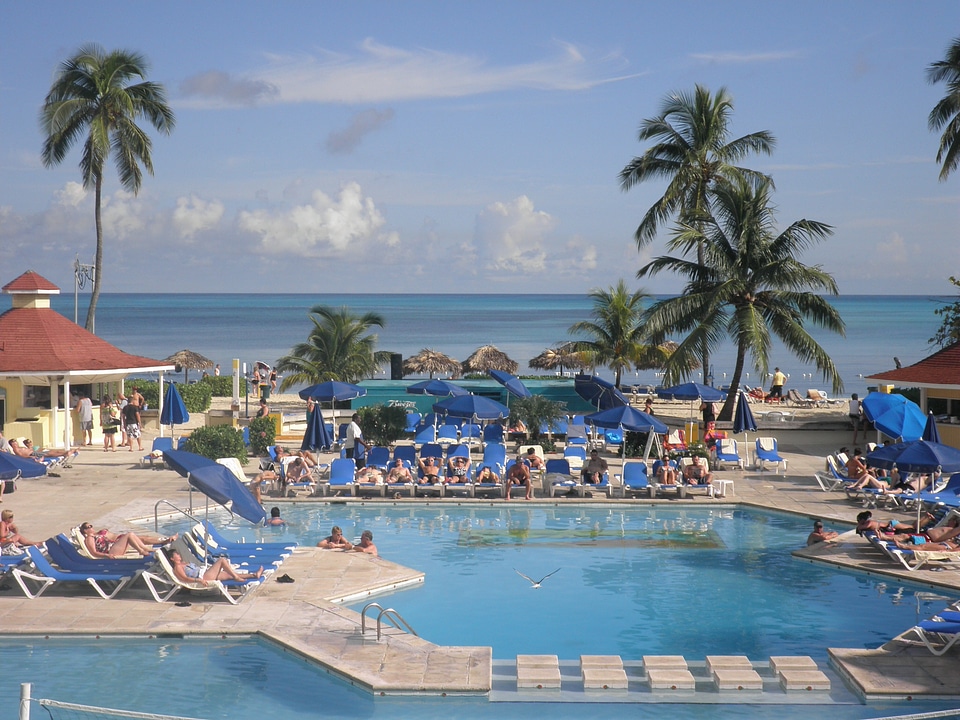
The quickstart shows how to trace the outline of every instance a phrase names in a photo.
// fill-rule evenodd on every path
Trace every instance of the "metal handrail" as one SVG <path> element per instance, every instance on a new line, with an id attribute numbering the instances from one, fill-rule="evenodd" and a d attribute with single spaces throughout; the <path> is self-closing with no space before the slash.
<path id="1" fill-rule="evenodd" d="M 159 531 L 159 518 L 158 509 L 161 504 L 164 504 L 170 507 L 174 510 L 182 514 L 197 523 L 202 522 L 198 518 L 194 517 L 190 512 L 179 507 L 169 501 L 164 499 L 160 499 L 155 504 L 154 510 L 155 522 L 155 532 Z"/>
<path id="2" fill-rule="evenodd" d="M 361 614 L 361 635 L 365 634 L 366 628 L 366 621 L 367 611 L 371 608 L 376 608 L 380 610 L 377 617 L 377 640 L 379 641 L 382 636 L 382 623 L 384 618 L 390 622 L 392 626 L 399 630 L 405 631 L 415 636 L 419 637 L 418 633 L 414 630 L 404 618 L 394 608 L 384 608 L 376 602 L 372 602 L 363 607 Z"/>

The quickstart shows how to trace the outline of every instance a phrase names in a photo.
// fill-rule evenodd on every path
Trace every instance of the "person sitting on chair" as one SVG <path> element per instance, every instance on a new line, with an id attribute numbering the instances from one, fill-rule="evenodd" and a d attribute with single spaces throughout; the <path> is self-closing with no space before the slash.
<path id="1" fill-rule="evenodd" d="M 692 464 L 687 466 L 684 470 L 683 474 L 684 478 L 688 484 L 697 485 L 706 485 L 711 483 L 712 479 L 712 473 L 707 470 L 701 463 L 701 458 L 695 455 L 692 459 Z"/>
<path id="2" fill-rule="evenodd" d="M 80 529 L 84 539 L 84 547 L 93 558 L 119 558 L 123 557 L 128 548 L 132 548 L 142 556 L 152 555 L 154 548 L 149 545 L 158 545 L 168 542 L 174 538 L 147 537 L 141 538 L 133 532 L 115 534 L 106 529 L 94 530 L 91 524 L 86 522 L 81 524 Z"/>
<path id="3" fill-rule="evenodd" d="M 526 492 L 525 499 L 528 500 L 532 499 L 532 490 L 530 470 L 520 455 L 517 455 L 515 462 L 508 471 L 506 477 L 505 496 L 505 500 L 510 501 L 510 490 L 513 485 L 524 485 Z"/>
<path id="4" fill-rule="evenodd" d="M 855 448 L 853 456 L 847 461 L 847 474 L 850 479 L 856 481 L 850 488 L 854 490 L 861 489 L 867 486 L 872 488 L 879 489 L 882 493 L 886 491 L 887 485 L 868 472 L 867 468 L 862 459 L 862 452 L 860 448 Z"/>
<path id="5" fill-rule="evenodd" d="M 536 449 L 532 447 L 527 449 L 526 459 L 532 471 L 540 471 L 544 469 L 545 465 L 543 460 L 540 456 L 536 454 Z"/>
<path id="6" fill-rule="evenodd" d="M 654 476 L 659 484 L 668 485 L 676 485 L 677 475 L 675 465 L 670 459 L 669 454 L 665 453 L 661 459 L 656 461 L 652 469 Z"/>
<path id="7" fill-rule="evenodd" d="M 501 478 L 493 471 L 489 465 L 485 465 L 481 469 L 476 478 L 476 483 L 489 484 L 499 483 Z"/>
<path id="8" fill-rule="evenodd" d="M 608 471 L 608 465 L 606 460 L 600 457 L 597 449 L 593 449 L 588 460 L 584 464 L 581 469 L 582 483 L 595 485 L 601 483 L 605 473 Z"/>
<path id="9" fill-rule="evenodd" d="M 387 475 L 386 483 L 413 483 L 412 475 L 409 469 L 405 467 L 402 458 L 395 458 L 394 464 L 390 469 Z"/>

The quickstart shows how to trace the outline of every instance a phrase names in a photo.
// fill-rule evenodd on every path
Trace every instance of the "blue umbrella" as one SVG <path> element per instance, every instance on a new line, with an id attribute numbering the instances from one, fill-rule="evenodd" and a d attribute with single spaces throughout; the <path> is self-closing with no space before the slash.
<path id="1" fill-rule="evenodd" d="M 233 513 L 258 525 L 266 519 L 266 513 L 262 505 L 258 503 L 247 486 L 243 483 L 227 467 L 211 461 L 212 465 L 204 465 L 191 470 L 188 475 L 188 483 L 209 498 L 229 509 Z"/>
<path id="2" fill-rule="evenodd" d="M 180 394 L 176 387 L 175 383 L 169 382 L 164 395 L 163 402 L 163 406 L 160 417 L 160 424 L 172 426 L 176 424 L 183 424 L 189 421 L 190 417 Z"/>
<path id="3" fill-rule="evenodd" d="M 941 443 L 941 440 L 934 415 L 931 411 L 927 417 L 926 424 L 922 434 L 921 439 L 930 442 Z"/>
<path id="4" fill-rule="evenodd" d="M 322 402 L 337 402 L 350 400 L 367 395 L 367 390 L 359 385 L 337 381 L 328 381 L 307 387 L 298 393 L 301 398 L 305 400 L 309 398 Z"/>
<path id="5" fill-rule="evenodd" d="M 619 406 L 585 416 L 583 421 L 587 424 L 608 429 L 618 429 L 622 432 L 626 430 L 651 433 L 645 452 L 646 457 L 652 444 L 653 439 L 652 434 L 668 432 L 668 428 L 663 422 L 648 414 L 628 406 Z M 625 457 L 625 442 L 621 442 L 621 454 Z"/>
<path id="6" fill-rule="evenodd" d="M 881 447 L 867 455 L 868 465 L 891 469 L 895 464 L 900 471 L 909 472 L 930 473 L 939 470 L 946 472 L 960 472 L 960 450 L 938 443 L 921 440 L 910 442 L 903 442 Z"/>
<path id="7" fill-rule="evenodd" d="M 869 421 L 873 422 L 875 418 L 881 415 L 887 411 L 899 405 L 903 405 L 907 402 L 907 398 L 903 395 L 872 392 L 862 399 L 861 404 L 864 414 Z"/>
<path id="8" fill-rule="evenodd" d="M 694 401 L 698 400 L 706 402 L 718 402 L 724 400 L 725 394 L 715 388 L 695 382 L 688 382 L 658 391 L 658 396 L 668 399 L 672 399 L 684 401 Z"/>
<path id="9" fill-rule="evenodd" d="M 629 405 L 629 403 L 623 394 L 610 382 L 594 375 L 578 374 L 575 378 L 574 388 L 576 393 L 587 402 L 597 407 L 598 411 Z"/>
<path id="10" fill-rule="evenodd" d="M 433 405 L 433 410 L 438 413 L 443 413 L 455 417 L 463 418 L 492 419 L 509 417 L 509 408 L 501 403 L 485 397 L 476 395 L 466 395 L 448 398 Z"/>
<path id="11" fill-rule="evenodd" d="M 877 429 L 892 438 L 900 438 L 905 441 L 919 440 L 923 433 L 926 422 L 926 418 L 919 406 L 908 400 L 906 402 L 893 405 L 879 415 L 875 415 L 872 421 Z"/>
<path id="12" fill-rule="evenodd" d="M 750 409 L 748 399 L 745 393 L 741 390 L 738 394 L 737 406 L 735 412 L 733 422 L 733 433 L 736 434 L 743 432 L 756 431 L 758 427 Z"/>
<path id="13" fill-rule="evenodd" d="M 301 446 L 301 450 L 315 450 L 317 451 L 333 447 L 333 441 L 328 431 L 321 412 L 318 407 L 311 415 L 305 432 Z"/>
<path id="14" fill-rule="evenodd" d="M 48 468 L 43 464 L 28 458 L 22 458 L 7 452 L 0 452 L 0 480 L 6 480 L 20 478 L 29 478 L 40 477 L 46 474 Z"/>
<path id="15" fill-rule="evenodd" d="M 468 391 L 462 387 L 453 383 L 438 379 L 431 379 L 416 383 L 407 387 L 406 392 L 409 394 L 428 395 L 437 397 L 470 395 Z"/>
<path id="16" fill-rule="evenodd" d="M 509 373 L 495 369 L 487 371 L 489 375 L 500 384 L 506 388 L 508 392 L 519 398 L 524 398 L 531 397 L 532 394 L 519 378 Z"/>
<path id="17" fill-rule="evenodd" d="M 197 454 L 181 450 L 165 450 L 163 454 L 164 462 L 177 472 L 183 477 L 187 477 L 190 472 L 201 467 L 209 465 L 216 465 L 215 461 Z"/>

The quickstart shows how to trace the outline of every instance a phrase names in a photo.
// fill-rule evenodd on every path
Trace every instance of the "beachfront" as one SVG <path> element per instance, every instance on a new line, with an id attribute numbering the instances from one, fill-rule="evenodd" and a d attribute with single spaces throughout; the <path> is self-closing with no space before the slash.
<path id="1" fill-rule="evenodd" d="M 81 590 L 54 591 L 34 601 L 24 599 L 15 589 L 0 596 L 0 620 L 8 633 L 49 635 L 63 632 L 97 634 L 189 633 L 210 634 L 260 634 L 272 638 L 373 692 L 485 693 L 490 689 L 492 660 L 488 648 L 443 648 L 403 634 L 391 634 L 384 643 L 352 642 L 345 638 L 356 637 L 359 618 L 341 602 L 424 580 L 417 568 L 405 568 L 403 556 L 376 561 L 360 556 L 302 548 L 284 566 L 283 571 L 297 578 L 295 585 L 281 585 L 270 581 L 237 607 L 192 596 L 190 609 L 154 603 L 142 588 L 126 591 L 108 604 Z M 140 452 L 103 453 L 97 446 L 83 449 L 73 468 L 63 470 L 60 476 L 21 482 L 17 492 L 6 497 L 3 507 L 15 510 L 20 529 L 30 537 L 46 538 L 87 520 L 97 527 L 129 528 L 133 519 L 152 518 L 156 501 L 162 497 L 184 508 L 187 503 L 187 484 L 172 472 L 139 467 Z M 786 430 L 779 431 L 780 450 L 789 459 L 788 474 L 724 471 L 720 475 L 734 483 L 733 492 L 724 501 L 699 497 L 694 504 L 742 504 L 817 517 L 841 531 L 848 529 L 858 509 L 838 493 L 822 493 L 811 476 L 823 466 L 823 455 L 850 441 L 848 430 Z M 867 697 L 960 695 L 960 686 L 954 687 L 956 663 L 950 655 L 934 660 L 925 649 L 896 647 L 896 653 L 843 648 L 830 650 L 838 666 Z M 797 554 L 814 562 L 829 562 L 897 579 L 957 590 L 960 582 L 955 572 L 907 572 L 885 560 L 861 539 L 846 533 L 841 542 Z M 491 505 L 501 501 L 456 499 L 440 500 L 406 499 L 386 501 L 390 505 L 441 503 Z M 591 498 L 588 503 L 677 504 L 677 500 L 611 500 Z M 565 505 L 581 501 L 537 499 L 536 504 Z M 619 459 L 608 454 L 612 474 L 618 472 Z M 303 402 L 289 397 L 289 412 Z M 796 537 L 796 548 L 802 548 L 805 537 Z M 297 502 L 329 502 L 314 497 Z M 909 678 L 909 686 L 890 680 Z M 288 399 L 280 398 L 274 407 L 283 407 Z M 370 500 L 346 499 L 350 502 L 370 504 Z M 667 405 L 656 409 L 663 417 Z M 888 663 L 896 664 L 892 675 Z"/>

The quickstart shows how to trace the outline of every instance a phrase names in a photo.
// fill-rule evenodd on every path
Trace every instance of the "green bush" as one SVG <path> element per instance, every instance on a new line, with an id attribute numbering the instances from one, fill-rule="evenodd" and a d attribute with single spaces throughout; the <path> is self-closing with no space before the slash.
<path id="1" fill-rule="evenodd" d="M 210 387 L 199 383 L 185 385 L 177 383 L 177 388 L 188 412 L 195 413 L 204 412 L 210 408 L 211 402 Z M 149 409 L 156 409 L 160 408 L 159 382 L 138 379 L 135 383 L 143 397 Z M 127 383 L 129 389 L 133 387 L 134 383 Z"/>
<path id="2" fill-rule="evenodd" d="M 541 444 L 546 451 L 547 444 L 552 445 L 552 443 L 546 435 L 542 435 L 540 431 L 542 427 L 553 425 L 565 418 L 566 403 L 550 400 L 540 395 L 533 396 L 516 400 L 511 408 L 511 419 L 519 418 L 527 428 L 527 435 L 531 444 Z"/>
<path id="3" fill-rule="evenodd" d="M 159 408 L 159 383 L 154 381 L 144 380 L 134 380 L 126 383 L 126 392 L 129 396 L 133 387 L 137 386 L 148 408 L 153 409 Z"/>
<path id="4" fill-rule="evenodd" d="M 211 397 L 233 397 L 233 377 L 228 375 L 222 376 L 208 376 L 202 378 L 198 384 L 210 386 Z M 241 397 L 247 394 L 247 379 L 242 376 L 239 380 L 239 392 Z"/>
<path id="5" fill-rule="evenodd" d="M 359 424 L 365 440 L 374 445 L 378 446 L 389 447 L 403 436 L 406 425 L 406 409 L 401 407 L 394 407 L 378 404 L 358 409 L 357 411 L 360 416 Z"/>
<path id="6" fill-rule="evenodd" d="M 267 455 L 267 447 L 275 444 L 276 427 L 274 422 L 270 417 L 264 418 L 255 418 L 250 421 L 249 428 L 250 444 L 253 455 L 257 457 L 262 457 Z"/>
<path id="7" fill-rule="evenodd" d="M 247 454 L 242 431 L 229 425 L 219 425 L 221 426 L 203 427 L 195 429 L 186 441 L 185 450 L 215 460 L 220 458 L 235 457 L 243 464 L 247 463 Z"/>

